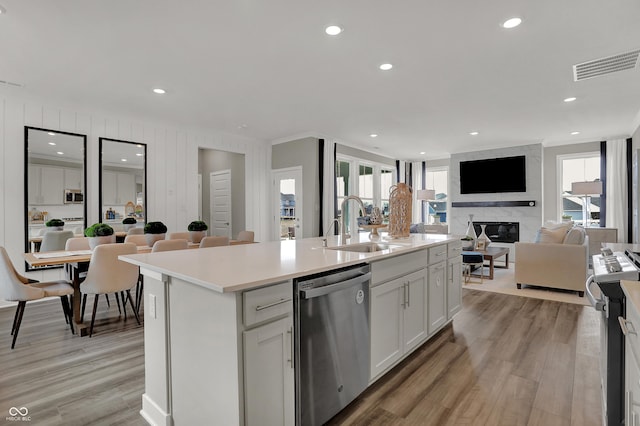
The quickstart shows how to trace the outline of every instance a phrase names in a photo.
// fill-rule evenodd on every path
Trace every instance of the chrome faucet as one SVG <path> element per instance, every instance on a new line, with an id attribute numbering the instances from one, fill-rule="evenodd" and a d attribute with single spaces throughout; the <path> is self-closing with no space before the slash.
<path id="1" fill-rule="evenodd" d="M 322 245 L 323 247 L 327 247 L 327 239 L 328 235 L 334 224 L 337 224 L 338 228 L 338 232 L 340 232 L 340 222 L 337 218 L 333 218 L 330 224 L 330 225 L 327 230 L 322 241 Z"/>
<path id="2" fill-rule="evenodd" d="M 345 206 L 348 200 L 353 200 L 359 203 L 361 211 L 361 216 L 366 213 L 366 209 L 361 199 L 357 196 L 353 195 L 349 195 L 343 199 L 341 206 L 341 242 L 343 245 L 346 238 L 350 238 L 345 220 L 346 215 L 345 214 Z"/>

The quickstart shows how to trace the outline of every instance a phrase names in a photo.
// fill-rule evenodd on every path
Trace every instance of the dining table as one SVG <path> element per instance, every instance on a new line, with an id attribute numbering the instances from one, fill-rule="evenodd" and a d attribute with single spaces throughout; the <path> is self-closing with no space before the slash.
<path id="1" fill-rule="evenodd" d="M 82 281 L 81 275 L 88 270 L 92 254 L 92 250 L 62 250 L 60 251 L 36 252 L 23 253 L 23 257 L 27 264 L 34 268 L 60 265 L 64 266 L 67 278 L 72 283 L 74 290 L 72 305 L 73 317 L 74 325 L 80 336 L 85 336 L 89 334 L 89 328 L 83 321 L 81 313 L 81 304 L 82 295 L 80 289 L 80 285 Z M 152 247 L 148 246 L 137 246 L 137 253 L 148 253 L 152 251 Z M 246 244 L 251 242 L 236 240 L 230 240 L 230 245 Z M 198 249 L 200 244 L 188 242 L 188 249 Z"/>

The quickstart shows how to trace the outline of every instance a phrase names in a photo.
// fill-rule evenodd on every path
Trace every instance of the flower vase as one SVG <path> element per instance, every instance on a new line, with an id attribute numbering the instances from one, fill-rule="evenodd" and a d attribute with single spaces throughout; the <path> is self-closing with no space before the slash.
<path id="1" fill-rule="evenodd" d="M 488 247 L 491 242 L 485 231 L 486 225 L 480 225 L 481 229 L 481 233 L 477 238 L 480 245 L 485 249 Z"/>
<path id="2" fill-rule="evenodd" d="M 465 235 L 468 237 L 472 238 L 473 240 L 477 240 L 478 238 L 474 228 L 473 219 L 473 214 L 470 214 L 469 217 L 468 227 Z"/>

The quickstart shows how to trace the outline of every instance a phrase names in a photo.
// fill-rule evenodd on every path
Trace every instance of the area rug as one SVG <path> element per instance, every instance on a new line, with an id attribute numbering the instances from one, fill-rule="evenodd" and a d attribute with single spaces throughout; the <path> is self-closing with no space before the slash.
<path id="1" fill-rule="evenodd" d="M 589 301 L 586 296 L 579 297 L 577 293 L 564 290 L 530 286 L 525 286 L 521 289 L 517 289 L 514 277 L 514 267 L 511 263 L 509 269 L 499 268 L 494 268 L 494 279 L 490 280 L 486 278 L 480 284 L 480 278 L 472 276 L 470 282 L 466 283 L 463 282 L 463 289 L 466 289 L 499 293 L 548 300 L 585 305 L 590 305 Z M 487 273 L 487 267 L 484 272 Z"/>

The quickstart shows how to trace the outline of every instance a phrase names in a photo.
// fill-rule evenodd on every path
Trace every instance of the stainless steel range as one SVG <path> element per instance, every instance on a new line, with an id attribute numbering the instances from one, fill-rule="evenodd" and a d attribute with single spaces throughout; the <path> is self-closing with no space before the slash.
<path id="1" fill-rule="evenodd" d="M 625 297 L 620 285 L 620 280 L 640 280 L 640 254 L 629 251 L 621 252 L 612 252 L 603 248 L 603 254 L 592 256 L 593 264 L 593 275 L 589 277 L 586 283 L 586 293 L 591 303 L 597 310 L 602 312 L 601 321 L 601 363 L 600 367 L 602 386 L 603 425 L 610 426 L 620 426 L 624 424 L 624 368 L 625 364 L 624 347 L 624 336 L 618 322 L 618 317 L 625 317 Z M 598 298 L 593 290 L 595 284 L 601 290 Z"/>

